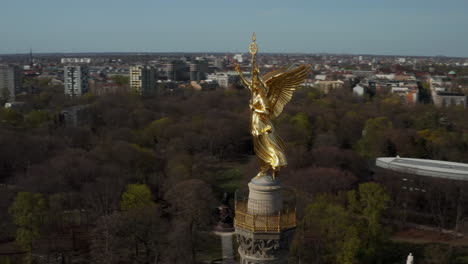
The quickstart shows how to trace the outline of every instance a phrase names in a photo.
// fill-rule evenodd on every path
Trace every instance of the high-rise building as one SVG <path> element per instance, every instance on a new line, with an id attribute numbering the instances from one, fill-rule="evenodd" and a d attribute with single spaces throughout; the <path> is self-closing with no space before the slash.
<path id="1" fill-rule="evenodd" d="M 21 74 L 19 66 L 9 65 L 0 65 L 0 98 L 5 97 L 3 96 L 8 96 L 7 102 L 14 102 L 17 94 L 20 90 L 21 79 Z"/>
<path id="2" fill-rule="evenodd" d="M 136 65 L 138 66 L 131 66 L 129 73 L 130 88 L 138 93 L 143 94 L 147 94 L 152 93 L 156 90 L 155 73 L 155 68 L 150 66 Z"/>
<path id="3" fill-rule="evenodd" d="M 190 80 L 189 67 L 190 66 L 186 64 L 186 62 L 178 60 L 175 60 L 168 62 L 163 65 L 164 69 L 166 75 L 168 80 L 175 81 L 185 81 Z"/>
<path id="4" fill-rule="evenodd" d="M 203 60 L 199 60 L 197 61 L 192 62 L 189 64 L 190 76 L 190 80 L 199 82 L 199 81 L 204 79 L 206 78 L 206 74 L 208 71 L 208 62 Z"/>
<path id="5" fill-rule="evenodd" d="M 225 63 L 226 63 L 225 59 L 221 57 L 218 57 L 214 59 L 214 64 L 213 62 L 215 68 L 222 70 L 225 68 Z"/>
<path id="6" fill-rule="evenodd" d="M 88 92 L 89 88 L 88 77 L 88 67 L 82 66 L 72 65 L 74 66 L 64 66 L 64 75 L 65 91 L 64 89 L 65 94 L 73 97 L 82 95 Z"/>

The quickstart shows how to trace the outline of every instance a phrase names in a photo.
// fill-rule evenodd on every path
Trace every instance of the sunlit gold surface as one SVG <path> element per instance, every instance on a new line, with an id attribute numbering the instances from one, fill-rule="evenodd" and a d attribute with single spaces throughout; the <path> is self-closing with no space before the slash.
<path id="1" fill-rule="evenodd" d="M 260 165 L 260 171 L 256 177 L 266 176 L 271 171 L 273 178 L 277 178 L 279 170 L 287 164 L 283 140 L 276 134 L 272 121 L 280 115 L 285 105 L 291 100 L 293 93 L 297 86 L 304 82 L 310 71 L 310 65 L 304 65 L 294 68 L 287 66 L 268 73 L 261 77 L 256 60 L 256 55 L 258 51 L 258 46 L 256 43 L 256 36 L 254 32 L 249 50 L 252 55 L 252 80 L 245 79 L 239 66 L 237 64 L 235 67 L 239 74 L 243 84 L 251 90 L 250 108 L 252 113 L 251 120 L 251 132 L 253 137 L 254 149 Z"/>
<path id="2" fill-rule="evenodd" d="M 296 214 L 295 210 L 287 211 L 282 211 L 275 215 L 258 215 L 249 213 L 247 209 L 247 201 L 236 201 L 236 210 L 235 225 L 251 231 L 258 232 L 278 232 L 296 227 Z"/>

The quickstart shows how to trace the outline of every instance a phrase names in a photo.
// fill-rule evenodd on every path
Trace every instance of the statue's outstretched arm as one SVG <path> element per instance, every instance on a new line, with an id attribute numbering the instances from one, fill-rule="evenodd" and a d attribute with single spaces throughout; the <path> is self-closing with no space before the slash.
<path id="1" fill-rule="evenodd" d="M 245 86 L 251 90 L 250 83 L 244 78 L 242 70 L 241 70 L 239 65 L 237 64 L 235 64 L 235 68 L 236 70 L 239 74 L 240 78 L 244 85 Z"/>
<path id="2" fill-rule="evenodd" d="M 251 88 L 250 83 L 246 80 L 242 74 L 241 72 L 240 77 L 240 78 L 244 85 L 245 86 L 249 89 L 251 90 Z"/>

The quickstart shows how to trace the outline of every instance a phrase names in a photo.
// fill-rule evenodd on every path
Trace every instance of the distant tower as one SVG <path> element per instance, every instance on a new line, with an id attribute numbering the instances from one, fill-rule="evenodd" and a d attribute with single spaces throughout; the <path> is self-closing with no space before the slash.
<path id="1" fill-rule="evenodd" d="M 218 57 L 216 58 L 215 58 L 214 62 L 214 66 L 218 69 L 223 70 L 225 66 L 225 59 L 223 58 Z"/>
<path id="2" fill-rule="evenodd" d="M 149 94 L 154 92 L 156 83 L 155 80 L 155 71 L 154 67 L 141 65 L 135 66 L 130 66 L 130 88 L 134 91 L 140 94 Z"/>
<path id="3" fill-rule="evenodd" d="M 34 65 L 33 55 L 32 52 L 32 48 L 30 48 L 29 60 L 29 64 L 31 68 L 31 70 Z"/>
<path id="4" fill-rule="evenodd" d="M 14 102 L 16 98 L 16 94 L 20 91 L 21 77 L 20 67 L 13 65 L 0 65 L 0 98 L 6 95 L 8 97 L 7 102 Z"/>
<path id="5" fill-rule="evenodd" d="M 209 65 L 207 60 L 201 59 L 202 60 L 191 61 L 193 62 L 189 63 L 189 67 L 190 81 L 195 81 L 200 82 L 198 81 L 202 80 L 206 79 L 206 74 L 209 69 Z"/>
<path id="6" fill-rule="evenodd" d="M 88 77 L 88 67 L 84 66 L 80 66 L 72 65 L 74 66 L 65 66 L 64 69 L 65 94 L 72 97 L 80 96 L 88 92 L 89 88 Z"/>
<path id="7" fill-rule="evenodd" d="M 164 69 L 168 80 L 175 80 L 175 66 L 173 62 L 169 62 L 169 63 L 164 64 Z"/>
<path id="8" fill-rule="evenodd" d="M 196 62 L 193 62 L 189 64 L 190 74 L 190 80 L 193 81 L 200 81 L 199 66 Z"/>

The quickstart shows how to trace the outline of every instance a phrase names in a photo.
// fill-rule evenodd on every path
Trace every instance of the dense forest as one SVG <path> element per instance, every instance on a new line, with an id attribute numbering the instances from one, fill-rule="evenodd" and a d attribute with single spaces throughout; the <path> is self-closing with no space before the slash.
<path id="1" fill-rule="evenodd" d="M 226 192 L 231 196 L 258 172 L 249 129 L 249 91 L 235 89 L 212 91 L 173 90 L 153 96 L 142 96 L 126 93 L 99 97 L 89 94 L 78 99 L 64 97 L 59 87 L 48 87 L 39 95 L 22 99 L 28 103 L 20 110 L 0 108 L 0 243 L 7 244 L 15 241 L 21 255 L 0 256 L 0 263 L 19 263 L 19 258 L 38 263 L 55 263 L 56 259 L 72 260 L 76 263 L 199 263 L 211 258 L 217 247 L 209 233 L 217 222 L 215 210 Z M 335 91 L 326 95 L 312 88 L 300 88 L 276 123 L 278 131 L 286 143 L 289 165 L 280 173 L 281 182 L 295 192 L 297 197 L 299 224 L 290 254 L 291 263 L 402 263 L 411 246 L 392 243 L 389 239 L 391 231 L 381 220 L 390 206 L 389 195 L 383 187 L 372 182 L 375 157 L 394 156 L 468 162 L 468 122 L 466 109 L 456 107 L 437 110 L 432 104 L 403 105 L 397 96 L 354 97 L 350 91 Z M 417 263 L 466 263 L 457 251 L 435 246 L 436 249 L 412 248 L 428 259 Z M 79 125 L 70 125 L 61 118 L 62 111 L 78 104 L 84 108 Z"/>

